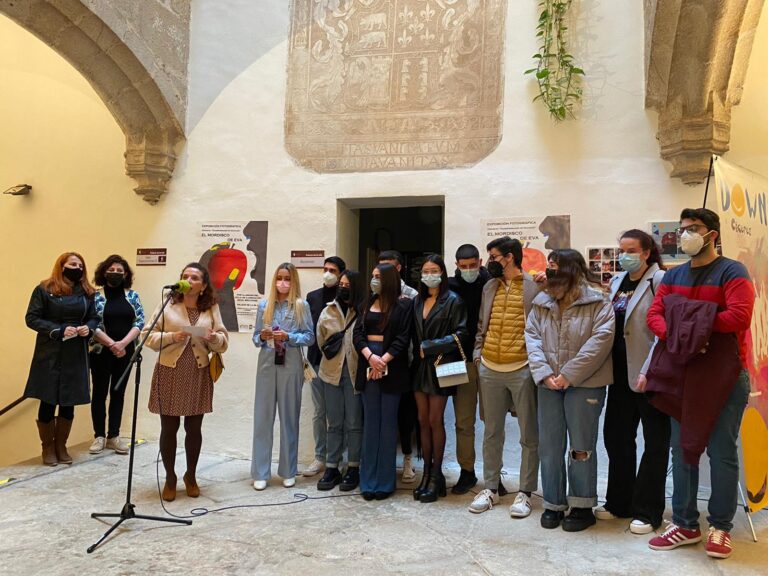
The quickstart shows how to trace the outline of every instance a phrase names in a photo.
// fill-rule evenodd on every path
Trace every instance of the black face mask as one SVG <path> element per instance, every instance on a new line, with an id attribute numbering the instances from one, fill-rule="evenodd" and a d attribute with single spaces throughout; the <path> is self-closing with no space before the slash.
<path id="1" fill-rule="evenodd" d="M 121 273 L 106 273 L 105 278 L 107 283 L 110 287 L 115 288 L 119 287 L 123 284 L 124 280 L 124 275 Z"/>
<path id="2" fill-rule="evenodd" d="M 547 280 L 550 280 L 558 277 L 558 272 L 560 271 L 552 268 L 546 268 L 545 271 L 546 276 Z"/>
<path id="3" fill-rule="evenodd" d="M 62 272 L 63 276 L 72 282 L 75 283 L 79 282 L 83 276 L 83 270 L 79 268 L 71 268 L 65 267 Z"/>
<path id="4" fill-rule="evenodd" d="M 341 303 L 346 304 L 348 303 L 351 295 L 350 287 L 337 287 L 336 299 Z"/>
<path id="5" fill-rule="evenodd" d="M 494 261 L 489 262 L 487 266 L 487 270 L 489 274 L 492 278 L 501 278 L 504 273 L 504 268 L 500 262 L 494 260 Z"/>

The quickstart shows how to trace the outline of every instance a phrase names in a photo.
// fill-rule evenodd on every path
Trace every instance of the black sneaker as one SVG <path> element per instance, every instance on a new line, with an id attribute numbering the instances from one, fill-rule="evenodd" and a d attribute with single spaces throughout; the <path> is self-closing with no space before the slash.
<path id="1" fill-rule="evenodd" d="M 351 491 L 358 487 L 359 483 L 359 468 L 350 466 L 341 480 L 341 483 L 339 487 L 339 491 Z"/>
<path id="2" fill-rule="evenodd" d="M 456 484 L 452 487 L 451 492 L 454 494 L 461 495 L 466 494 L 469 490 L 475 486 L 478 480 L 473 470 L 469 470 L 461 469 L 460 476 Z"/>
<path id="3" fill-rule="evenodd" d="M 569 514 L 563 521 L 562 526 L 564 531 L 571 532 L 576 532 L 584 530 L 596 523 L 596 519 L 591 508 L 572 508 Z"/>
<path id="4" fill-rule="evenodd" d="M 549 529 L 553 529 L 558 527 L 563 520 L 564 516 L 564 512 L 545 509 L 541 517 L 540 522 L 542 528 Z"/>
<path id="5" fill-rule="evenodd" d="M 326 468 L 324 474 L 317 484 L 317 489 L 321 491 L 327 491 L 331 490 L 342 482 L 342 478 L 341 474 L 337 468 Z"/>

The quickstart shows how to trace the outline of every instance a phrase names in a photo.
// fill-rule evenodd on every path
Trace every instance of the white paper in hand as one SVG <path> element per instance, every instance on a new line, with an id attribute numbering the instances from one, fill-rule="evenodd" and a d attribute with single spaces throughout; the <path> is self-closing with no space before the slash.
<path id="1" fill-rule="evenodd" d="M 182 331 L 196 337 L 204 338 L 207 334 L 207 328 L 202 326 L 186 326 L 182 328 Z"/>

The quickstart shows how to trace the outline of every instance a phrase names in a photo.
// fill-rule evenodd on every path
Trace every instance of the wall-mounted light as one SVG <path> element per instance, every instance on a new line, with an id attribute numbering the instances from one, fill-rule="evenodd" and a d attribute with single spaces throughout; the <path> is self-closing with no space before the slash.
<path id="1" fill-rule="evenodd" d="M 3 194 L 16 195 L 27 195 L 31 193 L 32 187 L 27 184 L 19 184 L 21 185 L 14 186 L 4 191 Z"/>

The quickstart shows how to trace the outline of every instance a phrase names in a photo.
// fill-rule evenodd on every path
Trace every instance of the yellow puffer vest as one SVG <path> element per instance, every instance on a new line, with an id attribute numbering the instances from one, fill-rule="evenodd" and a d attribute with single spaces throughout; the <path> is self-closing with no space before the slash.
<path id="1" fill-rule="evenodd" d="M 482 351 L 482 357 L 496 364 L 508 364 L 522 362 L 527 359 L 527 353 L 525 341 L 525 315 L 523 299 L 523 277 L 512 280 L 508 293 L 502 281 L 499 284 L 492 305 L 488 329 Z"/>

